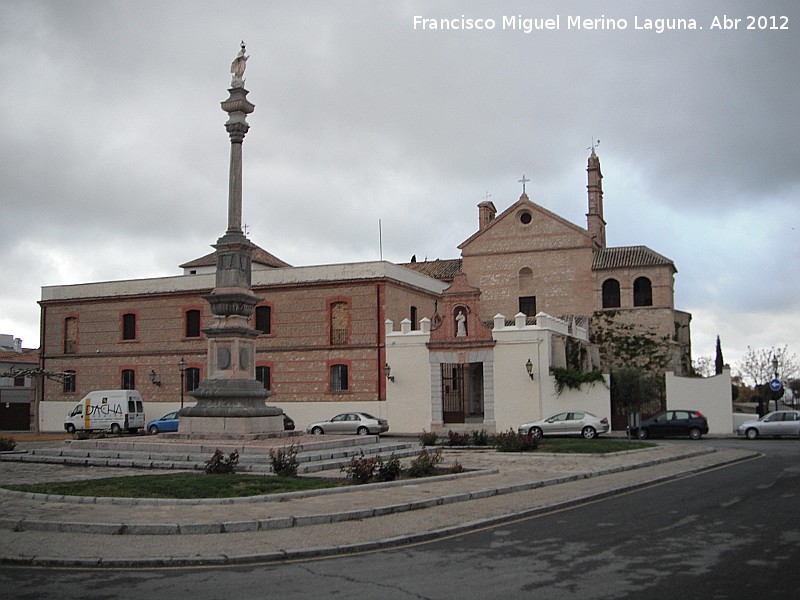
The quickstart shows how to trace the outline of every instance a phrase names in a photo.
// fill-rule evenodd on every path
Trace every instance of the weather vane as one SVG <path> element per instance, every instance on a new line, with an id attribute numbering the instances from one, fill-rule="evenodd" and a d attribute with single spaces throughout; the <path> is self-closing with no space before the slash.
<path id="1" fill-rule="evenodd" d="M 592 150 L 593 154 L 596 147 L 599 146 L 600 141 L 599 139 L 595 140 L 592 137 L 592 141 L 591 145 L 588 149 Z"/>

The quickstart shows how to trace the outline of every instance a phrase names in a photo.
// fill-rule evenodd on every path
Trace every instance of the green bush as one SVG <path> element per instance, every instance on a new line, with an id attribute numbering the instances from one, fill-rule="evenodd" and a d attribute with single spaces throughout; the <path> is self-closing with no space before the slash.
<path id="1" fill-rule="evenodd" d="M 8 437 L 2 436 L 4 437 L 0 437 L 0 451 L 9 451 L 13 450 L 16 446 L 16 441 L 13 437 Z"/>
<path id="2" fill-rule="evenodd" d="M 472 439 L 472 444 L 476 446 L 484 446 L 488 445 L 489 439 L 489 435 L 485 429 L 481 429 L 480 431 L 476 430 L 473 430 L 471 435 Z"/>
<path id="3" fill-rule="evenodd" d="M 303 449 L 301 445 L 292 444 L 287 448 L 270 449 L 270 456 L 273 473 L 280 476 L 296 477 L 298 468 L 297 454 Z"/>
<path id="4" fill-rule="evenodd" d="M 433 474 L 437 466 L 442 460 L 441 449 L 437 448 L 434 452 L 430 452 L 426 449 L 422 449 L 416 458 L 412 460 L 410 465 L 407 470 L 408 477 L 424 477 Z"/>
<path id="5" fill-rule="evenodd" d="M 428 432 L 424 430 L 419 436 L 418 435 L 421 444 L 424 446 L 435 446 L 437 442 L 438 436 L 436 432 Z"/>
<path id="6" fill-rule="evenodd" d="M 532 451 L 537 449 L 539 445 L 539 439 L 529 433 L 524 435 L 518 433 L 510 429 L 506 432 L 502 432 L 495 437 L 495 445 L 498 451 L 503 452 L 515 452 Z"/>
<path id="7" fill-rule="evenodd" d="M 470 439 L 470 435 L 467 433 L 459 433 L 449 430 L 448 433 L 448 440 L 447 444 L 450 446 L 462 446 L 469 445 Z"/>
<path id="8" fill-rule="evenodd" d="M 345 472 L 347 478 L 357 484 L 366 484 L 374 477 L 377 466 L 375 457 L 366 458 L 362 450 L 359 457 L 353 456 L 350 462 L 346 467 L 342 467 L 340 471 Z"/>
<path id="9" fill-rule="evenodd" d="M 220 449 L 216 449 L 212 456 L 205 464 L 205 473 L 210 474 L 223 474 L 234 473 L 238 465 L 239 454 L 235 450 L 228 455 L 230 456 L 226 459 L 223 453 Z"/>
<path id="10" fill-rule="evenodd" d="M 399 460 L 393 453 L 386 462 L 383 462 L 380 456 L 376 457 L 377 468 L 375 478 L 378 481 L 394 481 L 402 474 L 402 468 Z"/>

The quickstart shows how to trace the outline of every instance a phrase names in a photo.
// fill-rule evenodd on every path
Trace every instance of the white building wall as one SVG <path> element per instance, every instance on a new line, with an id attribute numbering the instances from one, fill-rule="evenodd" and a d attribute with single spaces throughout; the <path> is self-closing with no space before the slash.
<path id="1" fill-rule="evenodd" d="M 731 373 L 729 368 L 725 367 L 722 374 L 707 378 L 685 377 L 676 376 L 673 372 L 666 372 L 666 406 L 668 410 L 687 409 L 699 410 L 707 419 L 709 426 L 709 433 L 718 434 L 730 434 L 734 429 L 733 423 Z"/>
<path id="2" fill-rule="evenodd" d="M 420 329 L 411 331 L 409 319 L 403 319 L 400 332 L 393 332 L 393 321 L 386 320 L 386 361 L 390 366 L 394 382 L 387 382 L 386 394 L 387 416 L 391 432 L 418 434 L 424 430 L 431 431 L 432 409 L 431 395 L 432 383 L 428 349 L 426 345 L 430 338 L 430 320 L 425 318 L 420 321 Z"/>

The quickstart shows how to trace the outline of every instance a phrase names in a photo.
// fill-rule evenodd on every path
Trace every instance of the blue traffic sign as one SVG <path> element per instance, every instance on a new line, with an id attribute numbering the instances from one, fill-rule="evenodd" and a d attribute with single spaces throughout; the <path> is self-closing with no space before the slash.
<path id="1" fill-rule="evenodd" d="M 778 378 L 774 379 L 770 382 L 770 387 L 772 391 L 780 391 L 782 387 L 781 381 Z"/>

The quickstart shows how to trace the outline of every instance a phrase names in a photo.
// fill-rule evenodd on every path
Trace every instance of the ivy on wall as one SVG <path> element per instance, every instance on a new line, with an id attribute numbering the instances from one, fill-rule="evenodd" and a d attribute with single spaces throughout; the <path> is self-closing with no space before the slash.
<path id="1" fill-rule="evenodd" d="M 649 373 L 659 373 L 665 371 L 669 364 L 672 341 L 670 336 L 660 336 L 652 332 L 644 331 L 631 324 L 617 321 L 617 311 L 603 311 L 594 313 L 591 340 L 599 348 L 602 362 L 606 370 L 613 372 L 623 369 L 634 368 Z"/>
<path id="2" fill-rule="evenodd" d="M 575 368 L 565 368 L 551 367 L 550 372 L 553 376 L 555 380 L 555 386 L 558 396 L 562 393 L 565 387 L 576 390 L 581 388 L 583 384 L 588 384 L 592 385 L 597 382 L 605 382 L 602 372 L 597 369 L 585 372 Z"/>

